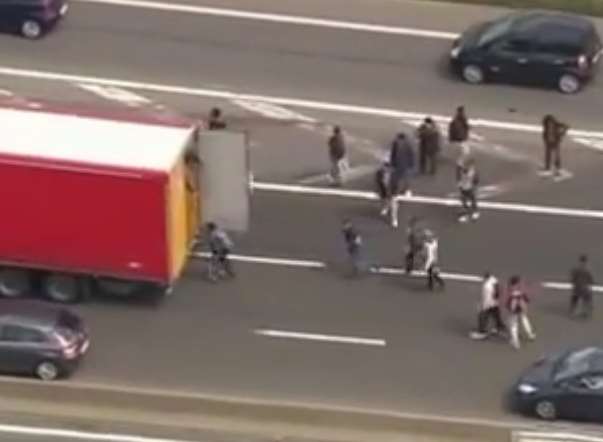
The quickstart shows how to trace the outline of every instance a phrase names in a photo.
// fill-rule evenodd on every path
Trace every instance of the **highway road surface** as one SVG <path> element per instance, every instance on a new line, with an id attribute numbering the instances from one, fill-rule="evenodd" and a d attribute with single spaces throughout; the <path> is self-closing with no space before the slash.
<path id="1" fill-rule="evenodd" d="M 204 263 L 194 261 L 174 294 L 160 304 L 95 302 L 78 308 L 92 327 L 93 343 L 90 355 L 72 381 L 282 400 L 461 416 L 509 417 L 503 399 L 506 389 L 526 365 L 542 355 L 566 346 L 600 343 L 603 306 L 596 298 L 595 321 L 581 322 L 567 317 L 568 292 L 562 288 L 579 253 L 589 253 L 598 275 L 603 264 L 603 250 L 598 243 L 601 234 L 603 203 L 599 193 L 602 131 L 599 115 L 603 104 L 602 80 L 597 80 L 578 95 L 569 97 L 550 91 L 498 85 L 471 87 L 449 77 L 442 64 L 452 37 L 472 21 L 501 14 L 500 10 L 426 2 L 339 0 L 319 1 L 188 1 L 188 13 L 160 3 L 119 5 L 100 1 L 74 1 L 68 19 L 46 39 L 33 43 L 6 36 L 0 37 L 0 93 L 8 99 L 30 101 L 45 99 L 81 104 L 139 107 L 141 112 L 177 112 L 202 118 L 214 104 L 225 109 L 231 126 L 249 132 L 255 180 L 282 186 L 278 192 L 257 189 L 253 195 L 252 230 L 236 239 L 238 253 L 253 262 L 237 263 L 238 279 L 214 286 L 203 281 Z M 429 203 L 408 202 L 401 205 L 402 221 L 417 214 L 440 235 L 443 271 L 453 274 L 444 293 L 427 293 L 423 279 L 399 276 L 404 233 L 391 229 L 377 217 L 376 202 L 363 198 L 372 188 L 372 176 L 395 132 L 412 129 L 425 113 L 446 116 L 462 103 L 475 123 L 472 145 L 481 171 L 484 201 L 506 204 L 484 210 L 478 223 L 459 226 L 447 199 L 454 198 L 453 152 L 445 151 L 438 176 L 413 180 L 414 194 L 436 199 Z M 538 339 L 516 352 L 504 341 L 472 342 L 467 335 L 474 325 L 478 286 L 474 281 L 488 269 L 506 278 L 517 272 L 525 276 L 534 290 L 533 319 Z M 538 124 L 543 114 L 552 110 L 578 130 L 564 144 L 564 180 L 557 182 L 537 176 L 542 154 Z M 325 137 L 333 123 L 342 124 L 349 142 L 352 171 L 342 192 L 326 196 L 313 196 L 309 190 L 326 186 Z M 365 235 L 369 260 L 394 271 L 349 281 L 343 274 L 343 251 L 338 224 L 350 216 Z"/>

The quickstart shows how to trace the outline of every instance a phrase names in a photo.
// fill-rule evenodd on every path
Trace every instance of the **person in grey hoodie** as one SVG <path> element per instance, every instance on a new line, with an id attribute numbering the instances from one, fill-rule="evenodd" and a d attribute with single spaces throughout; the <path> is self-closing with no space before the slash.
<path id="1" fill-rule="evenodd" d="M 470 219 L 477 220 L 480 215 L 478 210 L 477 195 L 477 189 L 479 182 L 479 176 L 475 165 L 475 161 L 471 158 L 468 158 L 462 165 L 458 182 L 458 186 L 460 194 L 460 198 L 463 209 L 459 218 L 459 222 L 465 222 Z"/>

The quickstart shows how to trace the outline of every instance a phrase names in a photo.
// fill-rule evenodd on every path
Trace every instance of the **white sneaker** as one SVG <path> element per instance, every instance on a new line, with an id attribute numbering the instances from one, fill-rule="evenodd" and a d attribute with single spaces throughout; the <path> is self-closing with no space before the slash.
<path id="1" fill-rule="evenodd" d="M 480 213 L 478 212 L 473 212 L 471 216 L 472 220 L 476 220 L 479 219 L 480 215 Z"/>
<path id="2" fill-rule="evenodd" d="M 380 213 L 381 216 L 386 216 L 388 212 L 388 210 L 389 209 L 385 208 L 381 210 Z"/>
<path id="3" fill-rule="evenodd" d="M 553 173 L 554 172 L 550 169 L 539 169 L 537 173 L 541 176 L 551 176 Z"/>
<path id="4" fill-rule="evenodd" d="M 462 223 L 466 223 L 469 219 L 470 218 L 466 215 L 463 215 L 458 218 L 458 221 Z"/>
<path id="5" fill-rule="evenodd" d="M 406 190 L 404 194 L 404 196 L 409 197 L 411 197 L 413 194 L 411 190 Z"/>

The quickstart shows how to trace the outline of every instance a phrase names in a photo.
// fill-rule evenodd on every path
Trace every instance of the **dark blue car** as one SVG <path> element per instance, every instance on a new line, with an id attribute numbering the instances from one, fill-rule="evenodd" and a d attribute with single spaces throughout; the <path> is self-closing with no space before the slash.
<path id="1" fill-rule="evenodd" d="M 534 415 L 547 420 L 553 420 L 558 418 L 603 423 L 603 348 L 595 347 L 585 347 L 567 351 L 538 361 L 523 374 L 513 388 L 513 394 L 515 405 L 521 412 Z"/>
<path id="2" fill-rule="evenodd" d="M 564 93 L 576 93 L 594 75 L 601 55 L 601 40 L 592 22 L 584 17 L 553 12 L 528 11 L 510 14 L 499 19 L 475 25 L 467 30 L 454 42 L 450 52 L 450 63 L 454 71 L 468 83 L 476 84 L 488 81 L 497 81 L 548 86 L 554 86 Z"/>
<path id="3" fill-rule="evenodd" d="M 6 31 L 18 33 L 24 37 L 30 39 L 35 39 L 39 38 L 54 26 L 60 19 L 66 15 L 69 6 L 66 0 L 0 0 L 0 27 Z"/>

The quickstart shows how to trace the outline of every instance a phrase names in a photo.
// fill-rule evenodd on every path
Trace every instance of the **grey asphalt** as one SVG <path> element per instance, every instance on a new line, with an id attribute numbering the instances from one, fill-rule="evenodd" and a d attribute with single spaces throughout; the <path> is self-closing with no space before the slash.
<path id="1" fill-rule="evenodd" d="M 428 112 L 440 112 L 462 103 L 467 104 L 473 113 L 482 117 L 497 118 L 507 117 L 507 109 L 512 107 L 521 111 L 527 120 L 535 122 L 552 109 L 569 121 L 595 129 L 599 124 L 597 111 L 603 103 L 600 80 L 596 81 L 579 96 L 568 97 L 549 91 L 503 86 L 471 87 L 449 77 L 442 64 L 451 43 L 447 41 L 298 26 L 166 12 L 74 2 L 70 16 L 52 36 L 35 44 L 7 37 L 0 40 L 3 63 L 10 66 L 201 87 L 211 85 L 228 90 L 334 101 Z M 437 30 L 451 30 L 448 17 L 455 16 L 454 23 L 468 25 L 477 17 L 468 10 L 443 9 L 432 5 L 416 11 L 418 25 Z M 385 10 L 392 17 L 411 16 L 415 3 L 388 3 Z M 400 19 L 402 24 L 411 25 L 412 20 Z M 331 14 L 336 15 L 338 8 L 332 4 Z"/>
<path id="2" fill-rule="evenodd" d="M 214 286 L 203 281 L 203 264 L 194 262 L 172 297 L 159 305 L 98 302 L 78 308 L 93 327 L 93 350 L 73 380 L 250 397 L 496 418 L 509 415 L 501 403 L 505 390 L 528 363 L 543 354 L 569 345 L 600 343 L 600 320 L 584 323 L 566 318 L 567 293 L 538 291 L 532 313 L 539 339 L 516 353 L 504 342 L 471 342 L 466 335 L 474 325 L 477 286 L 450 282 L 445 294 L 426 294 L 422 281 L 380 276 L 351 281 L 341 274 L 342 247 L 338 229 L 341 217 L 352 217 L 366 235 L 369 258 L 383 265 L 400 265 L 403 237 L 375 218 L 375 204 L 341 199 L 259 193 L 254 194 L 252 231 L 237 239 L 237 253 L 329 261 L 329 271 L 317 271 L 240 264 L 238 280 Z M 53 35 L 34 44 L 6 36 L 0 39 L 2 65 L 163 83 L 326 100 L 448 114 L 458 103 L 466 103 L 471 115 L 534 123 L 552 107 L 575 126 L 596 128 L 603 97 L 600 80 L 575 97 L 564 97 L 554 92 L 503 86 L 469 87 L 449 78 L 437 66 L 449 43 L 444 41 L 366 34 L 75 3 L 69 18 Z M 462 227 L 455 222 L 453 209 L 431 206 L 404 206 L 403 218 L 416 213 L 440 234 L 444 271 L 478 274 L 489 268 L 506 277 L 517 271 L 533 281 L 566 279 L 567 271 L 578 253 L 589 251 L 597 268 L 602 268 L 603 254 L 596 242 L 601 230 L 593 220 L 484 211 L 480 222 Z M 560 184 L 534 177 L 541 153 L 539 136 L 490 130 L 478 131 L 487 140 L 485 151 L 478 153 L 486 184 L 505 184 L 510 188 L 495 200 L 584 208 L 602 208 L 597 191 L 599 154 L 567 141 L 567 166 L 577 176 Z M 275 122 L 225 103 L 184 96 L 143 93 L 152 100 L 187 114 L 201 116 L 213 104 L 223 105 L 236 126 L 252 133 L 252 162 L 258 179 L 291 183 L 325 170 L 324 134 L 298 127 L 295 122 Z M 345 1 L 344 19 L 457 31 L 473 19 L 494 15 L 493 10 L 406 2 Z M 353 147 L 353 164 L 375 164 L 374 151 L 383 152 L 400 121 L 303 110 L 321 124 L 341 122 L 350 134 L 372 141 L 372 155 Z M 252 334 L 261 327 L 278 329 L 387 339 L 386 348 L 270 339 Z M 0 87 L 28 96 L 94 103 L 104 102 L 71 85 L 0 78 Z M 289 2 L 231 0 L 202 4 L 335 17 L 341 13 L 342 0 L 333 0 L 325 10 L 323 2 Z M 453 190 L 451 163 L 445 163 L 437 179 L 418 178 L 415 183 L 418 193 L 443 197 Z M 500 143 L 522 158 L 511 162 L 487 150 Z M 371 189 L 370 174 L 345 185 L 354 188 Z M 597 302 L 597 318 L 603 313 Z"/>

